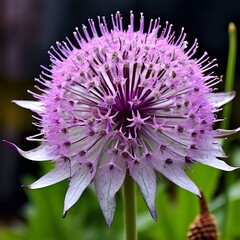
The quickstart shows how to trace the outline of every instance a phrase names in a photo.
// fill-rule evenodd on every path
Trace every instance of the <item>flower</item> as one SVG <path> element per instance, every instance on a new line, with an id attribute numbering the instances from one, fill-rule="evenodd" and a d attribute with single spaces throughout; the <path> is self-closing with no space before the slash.
<path id="1" fill-rule="evenodd" d="M 150 21 L 147 32 L 144 31 L 144 17 L 141 13 L 139 30 L 134 31 L 134 14 L 130 12 L 130 23 L 127 30 L 124 30 L 121 16 L 118 12 L 112 16 L 112 31 L 108 27 L 105 18 L 98 18 L 99 32 L 93 20 L 89 19 L 90 32 L 84 24 L 82 36 L 77 27 L 74 33 L 76 44 L 66 38 L 66 42 L 56 44 L 49 53 L 52 64 L 50 68 L 45 67 L 40 77 L 36 81 L 44 87 L 37 87 L 41 94 L 30 92 L 38 101 L 13 101 L 18 105 L 31 110 L 37 114 L 35 125 L 40 129 L 40 133 L 27 139 L 31 141 L 42 141 L 41 146 L 29 151 L 24 151 L 14 145 L 22 156 L 30 160 L 39 161 L 51 160 L 55 165 L 54 169 L 27 187 L 34 189 L 48 186 L 69 178 L 69 185 L 65 198 L 63 216 L 74 205 L 88 185 L 93 181 L 101 208 L 108 226 L 112 223 L 116 206 L 115 195 L 123 184 L 126 174 L 130 175 L 138 185 L 153 218 L 157 219 L 155 205 L 156 183 L 156 175 L 160 173 L 179 186 L 200 196 L 199 188 L 186 176 L 185 169 L 196 162 L 227 171 L 235 170 L 219 158 L 226 158 L 219 139 L 239 130 L 213 130 L 213 124 L 218 121 L 215 114 L 221 106 L 234 98 L 235 92 L 221 93 L 214 93 L 213 86 L 222 80 L 208 71 L 216 66 L 215 59 L 210 62 L 206 52 L 198 59 L 192 58 L 198 47 L 196 40 L 190 48 L 185 40 L 186 36 L 183 30 L 176 39 L 169 23 L 160 31 L 160 18 Z"/>

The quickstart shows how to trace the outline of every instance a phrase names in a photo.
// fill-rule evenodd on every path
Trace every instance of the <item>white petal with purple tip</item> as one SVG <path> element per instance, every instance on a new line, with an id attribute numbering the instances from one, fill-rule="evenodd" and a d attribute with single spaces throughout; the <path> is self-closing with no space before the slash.
<path id="1" fill-rule="evenodd" d="M 116 207 L 115 195 L 122 185 L 125 178 L 126 172 L 126 168 L 124 162 L 120 163 L 122 164 L 117 165 L 109 164 L 98 168 L 97 172 L 95 176 L 94 181 L 95 186 L 99 202 L 101 208 L 105 219 L 109 227 L 111 226 L 115 211 Z"/>
<path id="2" fill-rule="evenodd" d="M 218 137 L 224 137 L 235 133 L 240 131 L 240 126 L 239 128 L 231 130 L 222 129 L 218 129 L 215 131 L 215 135 L 213 136 Z"/>
<path id="3" fill-rule="evenodd" d="M 10 142 L 7 142 L 10 144 L 15 147 L 20 154 L 21 155 L 27 159 L 35 161 L 44 161 L 51 160 L 56 158 L 58 157 L 54 154 L 53 153 L 54 149 L 53 147 L 46 144 L 42 144 L 38 147 L 34 149 L 28 151 L 24 151 L 19 148 L 14 144 Z"/>
<path id="4" fill-rule="evenodd" d="M 34 111 L 40 112 L 44 110 L 44 108 L 41 102 L 36 101 L 20 100 L 15 100 L 11 101 L 13 102 L 19 106 L 24 108 L 27 109 Z"/>
<path id="5" fill-rule="evenodd" d="M 211 92 L 208 96 L 208 98 L 210 102 L 213 106 L 218 108 L 219 107 L 220 107 L 225 104 L 229 102 L 234 98 L 236 94 L 235 91 L 231 91 L 229 92 L 212 93 Z"/>
<path id="6" fill-rule="evenodd" d="M 90 166 L 86 164 L 87 165 L 83 164 L 85 165 L 80 165 L 78 170 L 73 174 L 69 184 L 69 187 L 66 194 L 64 204 L 64 208 L 63 215 L 64 217 L 69 208 L 71 208 L 78 200 L 81 196 L 83 192 L 91 182 L 95 174 L 96 170 L 96 166 L 94 165 Z"/>
<path id="7" fill-rule="evenodd" d="M 238 169 L 238 167 L 232 167 L 227 164 L 223 161 L 218 159 L 214 156 L 211 154 L 203 154 L 201 155 L 196 155 L 193 157 L 192 158 L 198 162 L 202 164 L 206 165 L 222 170 L 228 171 L 232 171 L 236 169 Z"/>
<path id="8" fill-rule="evenodd" d="M 201 196 L 200 192 L 198 188 L 195 184 L 187 175 L 184 170 L 179 166 L 173 163 L 171 164 L 165 164 L 161 171 L 160 171 L 164 176 L 177 185 L 199 196 Z"/>
<path id="9" fill-rule="evenodd" d="M 137 183 L 145 200 L 145 201 L 154 220 L 157 220 L 157 216 L 155 204 L 156 188 L 156 175 L 154 170 L 148 166 L 145 165 L 140 163 L 136 163 L 130 170 L 130 174 L 132 177 Z"/>
<path id="10" fill-rule="evenodd" d="M 65 163 L 64 165 L 56 165 L 55 168 L 43 176 L 35 182 L 30 185 L 26 186 L 31 189 L 36 189 L 46 187 L 54 184 L 66 179 L 70 177 L 71 169 L 69 163 Z"/>

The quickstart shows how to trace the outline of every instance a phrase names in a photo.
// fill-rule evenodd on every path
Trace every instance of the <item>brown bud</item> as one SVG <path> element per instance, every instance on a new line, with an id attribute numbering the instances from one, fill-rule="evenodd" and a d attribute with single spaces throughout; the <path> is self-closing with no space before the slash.
<path id="1" fill-rule="evenodd" d="M 209 212 L 203 193 L 201 193 L 200 204 L 200 208 L 201 210 L 200 215 L 197 216 L 194 221 L 190 226 L 189 231 L 187 235 L 187 240 L 218 240 L 219 235 L 218 234 L 217 228 L 217 224 L 213 215 Z"/>

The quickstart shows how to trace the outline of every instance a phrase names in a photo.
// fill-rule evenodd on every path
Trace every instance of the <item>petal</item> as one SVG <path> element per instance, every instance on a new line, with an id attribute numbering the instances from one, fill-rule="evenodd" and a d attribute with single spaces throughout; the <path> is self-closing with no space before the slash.
<path id="1" fill-rule="evenodd" d="M 37 101 L 20 100 L 19 100 L 15 100 L 11 101 L 13 102 L 19 106 L 33 111 L 40 112 L 44 110 L 44 108 L 41 102 Z"/>
<path id="2" fill-rule="evenodd" d="M 123 161 L 118 166 L 115 162 L 115 164 L 108 164 L 99 168 L 98 169 L 95 177 L 94 178 L 94 183 L 96 190 L 98 198 L 99 203 L 108 226 L 110 227 L 112 223 L 116 207 L 115 195 L 122 185 L 125 178 L 126 172 L 126 167 Z"/>
<path id="3" fill-rule="evenodd" d="M 198 188 L 195 184 L 186 174 L 183 168 L 173 163 L 171 164 L 164 164 L 164 166 L 160 172 L 167 178 L 171 181 L 175 183 L 177 185 L 199 196 L 201 196 L 200 192 Z"/>
<path id="4" fill-rule="evenodd" d="M 197 147 L 197 149 L 191 149 L 190 156 L 191 157 L 194 159 L 195 156 L 204 155 L 211 155 L 216 157 L 225 158 L 227 157 L 225 153 L 222 148 L 220 139 L 214 138 L 210 138 L 205 141 L 203 141 L 201 142 L 201 146 Z"/>
<path id="5" fill-rule="evenodd" d="M 150 167 L 140 163 L 135 163 L 130 169 L 130 174 L 132 177 L 137 183 L 144 198 L 152 217 L 155 220 L 157 220 L 157 216 L 155 204 L 156 188 L 156 175 L 154 170 Z"/>
<path id="6" fill-rule="evenodd" d="M 211 154 L 207 153 L 205 154 L 192 156 L 192 159 L 202 164 L 206 165 L 222 170 L 228 171 L 232 171 L 236 169 L 238 169 L 238 167 L 232 167 L 227 164 L 223 161 L 218 159 L 214 156 Z"/>
<path id="7" fill-rule="evenodd" d="M 78 170 L 73 174 L 69 184 L 69 188 L 68 189 L 65 197 L 64 206 L 63 217 L 65 216 L 69 208 L 71 208 L 78 200 L 86 188 L 91 182 L 95 174 L 96 170 L 96 166 L 94 165 L 90 166 L 86 164 L 82 165 L 80 165 Z"/>
<path id="8" fill-rule="evenodd" d="M 36 189 L 46 187 L 52 185 L 70 177 L 71 169 L 69 163 L 65 163 L 67 164 L 56 165 L 54 169 L 49 172 L 38 180 L 30 185 L 26 186 L 28 188 L 32 189 Z"/>
<path id="9" fill-rule="evenodd" d="M 219 139 L 213 139 L 218 141 L 210 142 L 210 147 L 209 147 L 204 150 L 206 154 L 209 154 L 209 150 L 211 152 L 210 155 L 212 154 L 213 155 L 217 157 L 219 157 L 226 158 L 227 156 L 222 148 L 222 147 L 221 143 Z M 201 151 L 201 150 L 202 149 L 198 150 Z"/>
<path id="10" fill-rule="evenodd" d="M 24 151 L 19 148 L 13 143 L 9 142 L 5 140 L 4 141 L 8 143 L 14 147 L 15 147 L 19 154 L 26 158 L 30 160 L 37 161 L 43 161 L 52 160 L 57 158 L 57 155 L 53 154 L 55 147 L 46 144 L 42 144 L 38 147 L 34 149 L 28 151 Z"/>
<path id="11" fill-rule="evenodd" d="M 208 96 L 209 102 L 215 107 L 220 107 L 225 104 L 229 102 L 234 98 L 236 94 L 235 91 L 232 91 L 228 92 L 212 93 L 208 94 Z"/>
<path id="12" fill-rule="evenodd" d="M 215 135 L 213 136 L 218 137 L 224 137 L 235 133 L 240 131 L 240 126 L 239 128 L 231 130 L 219 129 L 218 128 L 215 132 Z"/>

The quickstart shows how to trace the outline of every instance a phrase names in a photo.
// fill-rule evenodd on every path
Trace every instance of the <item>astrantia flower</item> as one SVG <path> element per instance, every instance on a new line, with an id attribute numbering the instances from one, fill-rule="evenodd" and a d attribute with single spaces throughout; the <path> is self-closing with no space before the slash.
<path id="1" fill-rule="evenodd" d="M 127 30 L 123 30 L 122 17 L 118 11 L 112 18 L 112 31 L 108 28 L 105 18 L 98 18 L 99 24 L 99 32 L 95 27 L 94 20 L 89 20 L 90 32 L 84 25 L 82 36 L 77 28 L 74 34 L 77 43 L 73 43 L 67 38 L 67 43 L 57 43 L 49 53 L 52 64 L 50 68 L 45 68 L 37 82 L 43 85 L 43 89 L 38 87 L 42 94 L 31 93 L 38 101 L 15 101 L 18 105 L 31 110 L 38 114 L 36 126 L 40 129 L 40 133 L 27 139 L 31 141 L 42 141 L 41 145 L 37 148 L 29 151 L 23 151 L 17 147 L 20 154 L 28 159 L 38 161 L 50 160 L 55 164 L 55 168 L 28 187 L 34 189 L 48 186 L 69 178 L 69 186 L 65 197 L 64 208 L 64 216 L 67 211 L 79 198 L 88 185 L 93 181 L 101 208 L 108 225 L 111 225 L 115 210 L 115 194 L 123 184 L 126 174 L 130 174 L 139 187 L 153 218 L 157 219 L 155 207 L 156 181 L 156 174 L 160 173 L 179 186 L 200 196 L 198 188 L 186 175 L 185 169 L 195 163 L 199 163 L 229 171 L 234 169 L 218 158 L 226 157 L 223 151 L 218 137 L 222 137 L 237 131 L 213 130 L 213 124 L 217 121 L 215 113 L 219 111 L 221 106 L 234 98 L 234 92 L 222 93 L 213 93 L 213 86 L 222 80 L 208 71 L 215 66 L 215 60 L 210 62 L 206 52 L 199 60 L 192 58 L 197 48 L 197 42 L 188 48 L 183 29 L 177 38 L 172 31 L 172 25 L 168 24 L 160 32 L 160 19 L 151 20 L 145 33 L 144 16 L 140 16 L 140 26 L 138 30 L 134 31 L 134 15 L 130 13 L 130 23 Z"/>

